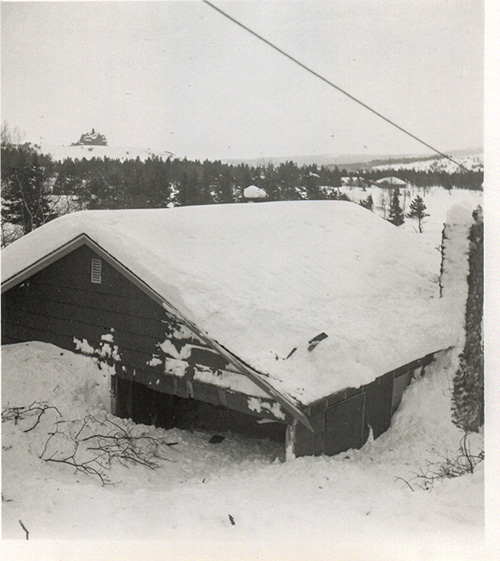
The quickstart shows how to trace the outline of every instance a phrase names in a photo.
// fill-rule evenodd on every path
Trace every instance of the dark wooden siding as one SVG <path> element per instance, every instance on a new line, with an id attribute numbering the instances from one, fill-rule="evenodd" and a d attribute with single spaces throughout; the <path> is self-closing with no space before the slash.
<path id="1" fill-rule="evenodd" d="M 393 377 L 390 373 L 379 378 L 367 386 L 365 391 L 366 395 L 365 411 L 365 423 L 367 427 L 372 429 L 374 438 L 376 438 L 390 427 L 392 413 L 391 409 L 392 399 Z"/>
<path id="2" fill-rule="evenodd" d="M 351 448 L 359 448 L 365 443 L 369 436 L 371 428 L 375 439 L 389 428 L 392 416 L 400 404 L 403 392 L 416 374 L 434 359 L 434 353 L 385 374 L 369 384 L 356 389 L 350 388 L 332 395 L 309 406 L 306 411 L 309 420 L 315 431 L 313 435 L 301 424 L 296 426 L 293 450 L 295 456 L 327 454 L 333 455 Z"/>
<path id="3" fill-rule="evenodd" d="M 350 448 L 360 448 L 364 443 L 366 439 L 365 420 L 366 396 L 366 392 L 362 392 L 356 395 L 332 405 L 325 410 L 324 446 L 323 450 L 326 455 L 334 455 L 344 451 Z"/>
<path id="4" fill-rule="evenodd" d="M 96 349 L 101 342 L 101 337 L 113 331 L 114 342 L 118 347 L 124 364 L 133 367 L 145 367 L 146 363 L 157 350 L 157 345 L 166 339 L 180 325 L 176 318 L 170 315 L 106 262 L 102 263 L 102 284 L 91 283 L 90 276 L 92 259 L 100 257 L 85 246 L 78 249 L 39 272 L 20 285 L 13 288 L 2 296 L 2 336 L 9 342 L 37 339 L 50 342 L 71 350 L 75 349 L 73 338 L 86 340 Z M 203 343 L 192 335 L 185 340 L 203 347 Z"/>
<path id="5" fill-rule="evenodd" d="M 112 346 L 119 352 L 117 375 L 146 385 L 154 390 L 182 397 L 188 397 L 188 379 L 165 375 L 163 363 L 153 367 L 148 364 L 154 356 L 168 358 L 158 347 L 168 338 L 179 352 L 185 344 L 194 345 L 191 355 L 186 361 L 186 366 L 194 367 L 198 365 L 215 370 L 233 369 L 224 358 L 213 351 L 176 318 L 167 312 L 91 249 L 83 245 L 2 295 L 2 344 L 36 340 L 47 342 L 72 351 L 76 350 L 75 340 L 86 341 L 97 352 L 106 342 L 102 336 L 113 336 Z M 253 415 L 257 414 L 248 410 L 247 396 L 198 382 L 191 382 L 193 398 L 217 405 L 222 404 L 230 408 Z M 101 283 L 91 283 L 92 259 L 102 259 Z M 263 410 L 258 417 L 273 418 L 267 411 Z M 275 401 L 265 399 L 271 406 Z M 287 412 L 286 421 L 292 420 Z"/>

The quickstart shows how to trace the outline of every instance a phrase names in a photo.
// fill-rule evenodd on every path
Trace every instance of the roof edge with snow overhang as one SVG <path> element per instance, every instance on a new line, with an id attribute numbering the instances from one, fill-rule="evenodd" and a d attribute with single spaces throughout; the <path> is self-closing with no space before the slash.
<path id="1" fill-rule="evenodd" d="M 174 306 L 170 303 L 138 276 L 86 234 L 82 233 L 74 238 L 4 281 L 1 286 L 1 293 L 6 292 L 80 247 L 86 246 L 91 249 L 154 301 L 168 312 L 176 316 L 184 323 L 201 339 L 211 348 L 222 356 L 242 374 L 246 376 L 281 405 L 295 418 L 313 433 L 314 431 L 306 416 L 292 400 L 277 390 L 263 378 L 263 374 L 253 369 L 199 328 Z"/>

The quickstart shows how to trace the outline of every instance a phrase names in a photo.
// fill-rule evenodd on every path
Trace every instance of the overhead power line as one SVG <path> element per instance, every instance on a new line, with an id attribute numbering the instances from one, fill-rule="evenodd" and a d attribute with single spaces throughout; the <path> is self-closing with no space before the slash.
<path id="1" fill-rule="evenodd" d="M 243 29 L 281 54 L 308 72 L 343 94 L 352 100 L 402 132 L 433 151 L 466 171 L 471 171 L 450 156 L 446 154 L 434 147 L 383 115 L 359 99 L 349 93 L 323 76 L 284 51 L 274 44 L 251 29 L 207 0 L 201 0 L 206 4 Z"/>

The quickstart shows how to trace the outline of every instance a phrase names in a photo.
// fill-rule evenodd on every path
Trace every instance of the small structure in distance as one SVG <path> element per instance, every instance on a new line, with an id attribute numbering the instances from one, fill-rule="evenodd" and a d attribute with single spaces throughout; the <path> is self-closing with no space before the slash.
<path id="1" fill-rule="evenodd" d="M 251 185 L 244 189 L 243 195 L 245 201 L 250 202 L 254 202 L 259 200 L 263 200 L 267 198 L 267 193 L 262 189 L 254 185 Z"/>
<path id="2" fill-rule="evenodd" d="M 398 177 L 392 176 L 387 176 L 389 177 L 384 177 L 374 182 L 377 186 L 381 187 L 398 188 L 405 188 L 408 186 L 406 182 Z"/>
<path id="3" fill-rule="evenodd" d="M 91 132 L 82 134 L 78 142 L 70 144 L 73 146 L 89 145 L 94 146 L 107 146 L 107 140 L 105 135 L 96 132 L 93 127 Z"/>

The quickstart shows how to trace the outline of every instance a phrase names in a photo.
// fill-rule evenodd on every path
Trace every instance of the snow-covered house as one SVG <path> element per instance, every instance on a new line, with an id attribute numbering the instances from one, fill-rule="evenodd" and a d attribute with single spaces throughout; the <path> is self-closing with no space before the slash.
<path id="1" fill-rule="evenodd" d="M 212 407 L 213 416 L 286 440 L 288 455 L 331 454 L 362 445 L 372 431 L 374 438 L 385 431 L 411 377 L 450 344 L 451 334 L 440 305 L 434 250 L 414 235 L 401 231 L 358 205 L 342 201 L 301 201 L 248 205 L 222 205 L 143 210 L 82 211 L 56 219 L 8 246 L 2 253 L 2 343 L 38 340 L 91 354 L 114 365 L 113 389 L 115 414 L 169 427 L 176 416 Z"/>
<path id="2" fill-rule="evenodd" d="M 374 182 L 374 184 L 380 187 L 397 188 L 404 189 L 409 185 L 405 181 L 397 177 L 393 176 L 387 176 L 389 177 L 384 177 Z"/>

